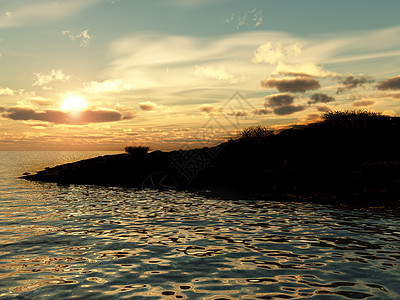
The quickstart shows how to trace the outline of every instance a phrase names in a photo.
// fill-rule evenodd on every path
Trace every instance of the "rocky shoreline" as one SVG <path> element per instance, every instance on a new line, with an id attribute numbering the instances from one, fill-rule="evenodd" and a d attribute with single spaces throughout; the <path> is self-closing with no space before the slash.
<path id="1" fill-rule="evenodd" d="M 362 209 L 375 207 L 377 210 L 400 211 L 400 150 L 397 140 L 400 136 L 400 118 L 359 113 L 336 114 L 324 121 L 296 128 L 291 128 L 277 133 L 255 130 L 256 135 L 243 135 L 237 139 L 226 142 L 214 147 L 166 152 L 158 151 L 134 155 L 128 154 L 107 155 L 45 169 L 34 174 L 25 175 L 20 178 L 34 181 L 55 182 L 61 184 L 82 184 L 167 189 L 212 190 L 214 195 L 227 193 L 268 199 L 324 202 Z"/>

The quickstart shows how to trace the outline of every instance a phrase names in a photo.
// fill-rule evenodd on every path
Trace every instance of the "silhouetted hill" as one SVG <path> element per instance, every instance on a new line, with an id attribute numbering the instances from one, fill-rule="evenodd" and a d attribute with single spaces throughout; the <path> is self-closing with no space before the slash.
<path id="1" fill-rule="evenodd" d="M 368 112 L 332 112 L 324 115 L 324 121 L 286 130 L 276 133 L 259 126 L 248 128 L 242 131 L 238 139 L 223 143 L 215 147 L 167 152 L 157 151 L 140 155 L 124 154 L 104 156 L 46 169 L 35 174 L 21 177 L 30 180 L 46 181 L 66 184 L 70 183 L 160 188 L 169 188 L 174 187 L 200 189 L 222 190 L 262 197 L 281 199 L 307 199 L 323 201 L 339 201 L 369 206 L 389 201 L 398 203 L 400 188 L 400 147 L 397 141 L 400 136 L 400 118 L 387 116 Z"/>

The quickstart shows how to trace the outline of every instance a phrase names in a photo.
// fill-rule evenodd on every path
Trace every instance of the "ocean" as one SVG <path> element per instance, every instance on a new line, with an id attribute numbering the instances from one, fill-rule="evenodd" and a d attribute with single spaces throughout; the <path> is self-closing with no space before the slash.
<path id="1" fill-rule="evenodd" d="M 400 217 L 387 215 L 383 216 L 370 213 L 340 209 L 327 205 L 242 199 L 215 199 L 185 191 L 140 190 L 118 187 L 106 187 L 30 182 L 17 178 L 25 172 L 32 172 L 59 164 L 112 153 L 104 152 L 11 152 L 1 151 L 0 156 L 0 299 L 267 299 L 400 299 Z"/>

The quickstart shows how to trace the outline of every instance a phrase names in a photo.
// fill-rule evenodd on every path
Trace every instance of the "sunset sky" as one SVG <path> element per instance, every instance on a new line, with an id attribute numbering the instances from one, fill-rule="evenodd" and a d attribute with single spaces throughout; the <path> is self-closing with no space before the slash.
<path id="1" fill-rule="evenodd" d="M 232 136 L 241 128 L 258 124 L 274 128 L 316 121 L 325 111 L 345 109 L 368 109 L 391 115 L 400 115 L 400 1 L 353 0 L 339 1 L 304 0 L 298 1 L 230 0 L 0 0 L 0 150 L 123 150 L 126 145 L 148 145 L 153 149 L 177 149 L 214 144 Z"/>

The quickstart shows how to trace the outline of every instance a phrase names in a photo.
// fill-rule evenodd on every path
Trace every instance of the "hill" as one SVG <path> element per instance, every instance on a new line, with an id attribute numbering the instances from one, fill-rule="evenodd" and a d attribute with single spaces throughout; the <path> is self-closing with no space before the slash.
<path id="1" fill-rule="evenodd" d="M 377 206 L 396 203 L 399 207 L 400 177 L 400 152 L 398 140 L 400 136 L 400 118 L 387 116 L 365 111 L 331 112 L 323 115 L 323 121 L 276 132 L 271 131 L 261 126 L 251 127 L 242 131 L 238 138 L 214 147 L 166 152 L 158 151 L 147 153 L 109 155 L 58 166 L 41 171 L 33 175 L 27 175 L 20 177 L 29 180 L 64 183 L 129 186 L 140 188 L 179 188 L 200 190 L 227 191 L 231 194 L 289 200 L 305 200 L 350 203 L 359 206 Z"/>

